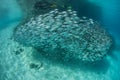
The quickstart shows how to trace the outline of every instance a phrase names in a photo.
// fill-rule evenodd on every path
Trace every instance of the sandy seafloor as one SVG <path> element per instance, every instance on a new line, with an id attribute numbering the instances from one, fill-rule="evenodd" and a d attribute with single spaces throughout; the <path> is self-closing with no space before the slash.
<path id="1" fill-rule="evenodd" d="M 19 15 L 21 15 L 21 12 L 18 11 L 18 13 L 20 14 L 16 15 L 18 17 L 14 17 L 14 15 L 10 16 L 10 18 L 7 22 L 11 21 L 13 19 L 17 20 L 10 23 L 5 23 L 5 25 L 2 24 L 3 27 L 1 28 L 0 33 L 0 80 L 120 80 L 120 45 L 120 39 L 118 34 L 113 31 L 114 32 L 110 32 L 114 38 L 114 39 L 116 43 L 114 51 L 112 51 L 112 55 L 108 55 L 105 60 L 101 62 L 96 65 L 90 65 L 80 66 L 82 65 L 78 62 L 71 62 L 66 64 L 68 65 L 54 63 L 41 56 L 39 52 L 38 54 L 32 47 L 26 47 L 19 44 L 11 39 L 14 27 L 18 24 L 19 24 L 20 20 L 16 19 L 20 17 Z M 30 65 L 32 63 L 37 63 L 39 68 L 36 69 L 32 68 L 31 70 Z M 20 8 L 16 5 L 13 5 L 13 7 L 11 7 L 11 12 L 12 10 L 15 11 L 19 9 Z M 13 0 L 11 0 L 11 4 L 15 4 Z M 20 50 L 23 50 L 19 53 L 20 52 L 16 52 Z M 111 29 L 110 27 L 110 31 L 112 31 Z M 9 25 L 6 25 L 7 24 Z M 3 28 L 4 27 L 6 28 Z"/>

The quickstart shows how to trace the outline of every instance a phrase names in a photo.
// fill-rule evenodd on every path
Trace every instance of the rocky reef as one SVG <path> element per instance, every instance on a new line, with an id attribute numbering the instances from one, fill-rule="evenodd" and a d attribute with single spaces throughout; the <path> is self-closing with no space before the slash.
<path id="1" fill-rule="evenodd" d="M 23 12 L 24 17 L 27 19 L 31 18 L 31 17 L 46 13 L 56 8 L 59 8 L 60 10 L 64 10 L 68 8 L 70 6 L 68 1 L 70 0 L 16 0 L 19 5 L 20 5 L 21 9 Z M 29 1 L 29 5 L 28 3 Z"/>
<path id="2" fill-rule="evenodd" d="M 85 17 L 79 18 L 76 11 L 69 10 L 63 11 L 59 11 L 58 8 L 47 13 L 34 17 L 33 17 L 27 22 L 26 23 L 16 27 L 13 35 L 14 40 L 26 46 L 30 46 L 40 50 L 49 55 L 53 55 L 57 54 L 62 56 L 65 59 L 79 59 L 77 60 L 92 62 L 100 60 L 107 54 L 112 44 L 112 40 L 110 36 L 100 25 L 100 24 L 93 20 Z"/>

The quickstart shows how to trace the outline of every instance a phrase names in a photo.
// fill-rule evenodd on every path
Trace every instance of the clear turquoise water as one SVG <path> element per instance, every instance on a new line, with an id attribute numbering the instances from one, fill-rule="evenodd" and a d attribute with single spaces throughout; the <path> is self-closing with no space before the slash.
<path id="1" fill-rule="evenodd" d="M 105 63 L 89 68 L 96 72 L 97 70 L 99 72 L 100 70 L 104 72 L 105 70 L 106 74 L 103 75 L 99 74 L 99 76 L 95 75 L 92 75 L 91 72 L 89 72 L 85 74 L 84 71 L 81 71 L 80 73 L 76 71 L 76 73 L 78 73 L 77 77 L 69 78 L 70 76 L 67 76 L 66 79 L 62 79 L 65 80 L 89 80 L 87 79 L 96 80 L 120 80 L 120 76 L 119 78 L 120 72 L 120 4 L 119 6 L 120 2 L 119 0 L 81 0 L 70 0 L 74 2 L 73 3 L 74 8 L 80 12 L 79 15 L 84 16 L 86 16 L 94 19 L 101 23 L 108 31 L 112 36 L 114 38 L 115 44 L 114 42 L 115 46 L 113 48 L 112 54 L 108 56 L 108 64 L 103 64 Z M 6 48 L 6 44 L 8 44 L 7 40 L 5 37 L 5 36 L 7 37 L 9 31 L 12 30 L 10 27 L 14 27 L 22 18 L 22 13 L 20 9 L 20 8 L 15 1 L 15 0 L 0 0 L 0 37 L 0 45 L 1 43 L 0 50 L 0 68 L 1 66 L 0 73 L 0 80 L 16 80 L 16 78 L 17 76 L 21 76 L 24 78 L 17 78 L 19 80 L 42 80 L 42 77 L 41 79 L 39 79 L 35 76 L 40 75 L 41 75 L 45 74 L 49 76 L 51 75 L 47 74 L 46 73 L 48 72 L 42 74 L 38 74 L 36 71 L 34 75 L 33 73 L 29 73 L 28 69 L 20 67 L 23 67 L 20 65 L 24 65 L 24 61 L 23 63 L 16 64 L 15 63 L 9 64 L 9 58 L 10 58 L 10 62 L 15 61 L 11 59 L 15 59 L 17 63 L 16 57 L 11 58 L 9 57 L 7 58 L 5 58 L 9 55 L 2 55 L 3 53 L 1 52 L 4 52 L 10 54 L 9 52 L 12 51 L 8 48 L 9 49 L 3 49 Z M 11 72 L 11 78 L 6 78 L 10 76 L 7 73 L 7 69 L 8 68 L 11 70 L 12 64 L 15 64 L 13 67 L 13 69 L 14 71 L 14 66 L 18 66 L 16 70 L 16 73 L 12 74 L 14 73 Z M 5 66 L 7 63 L 6 61 L 5 64 L 4 64 L 4 60 L 8 60 L 8 64 L 6 69 L 5 67 L 4 69 L 3 63 Z M 77 4 L 80 2 L 80 4 L 88 4 L 84 6 L 84 10 L 83 7 Z M 8 75 L 7 76 L 3 76 L 4 72 Z M 47 78 L 49 79 L 44 78 L 47 80 L 52 80 L 52 78 Z M 68 71 L 71 76 L 76 76 L 71 74 L 70 73 L 72 72 Z M 63 68 L 63 73 L 66 73 L 66 70 L 65 72 Z M 101 78 L 101 76 L 105 76 L 105 78 Z M 23 71 L 21 70 L 23 69 L 25 69 L 25 71 Z M 58 78 L 57 78 L 57 80 L 62 80 Z M 53 66 L 53 70 L 54 68 L 56 66 Z M 12 47 L 16 47 L 14 46 L 12 45 Z M 80 77 L 83 76 L 85 76 L 84 77 Z M 90 77 L 86 78 L 88 76 Z M 81 9 L 83 10 L 78 10 Z M 10 75 L 10 72 L 8 72 L 9 73 Z M 9 3 L 7 2 L 9 1 Z M 10 47 L 9 45 L 8 47 Z M 22 61 L 21 59 L 20 61 Z M 58 67 L 57 69 L 59 69 Z M 61 71 L 60 73 L 62 73 Z M 94 73 L 96 74 L 98 73 Z M 55 75 L 54 73 L 53 75 Z M 14 76 L 15 74 L 15 78 Z M 9 51 L 6 51 L 7 50 Z M 27 53 L 27 50 L 26 51 Z M 93 68 L 95 69 L 92 69 Z M 56 71 L 57 73 L 57 70 Z M 25 73 L 26 72 L 26 75 Z M 29 79 L 30 78 L 32 79 Z"/>

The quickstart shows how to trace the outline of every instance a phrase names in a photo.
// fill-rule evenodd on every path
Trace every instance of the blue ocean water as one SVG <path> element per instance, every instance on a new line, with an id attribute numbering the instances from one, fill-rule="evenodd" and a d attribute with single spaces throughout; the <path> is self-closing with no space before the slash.
<path id="1" fill-rule="evenodd" d="M 11 23 L 20 21 L 22 16 L 22 14 L 21 10 L 20 10 L 18 5 L 17 5 L 15 0 L 8 0 L 10 1 L 6 0 L 1 0 L 0 3 L 0 29 L 3 29 L 10 25 Z"/>
<path id="2" fill-rule="evenodd" d="M 75 10 L 79 12 L 79 16 L 85 16 L 93 19 L 96 20 L 101 23 L 109 33 L 110 33 L 114 40 L 114 45 L 111 53 L 108 57 L 109 63 L 111 64 L 112 68 L 110 66 L 110 69 L 114 69 L 113 70 L 113 71 L 111 70 L 111 74 L 110 74 L 106 77 L 111 77 L 109 78 L 111 79 L 107 78 L 107 80 L 114 80 L 120 80 L 120 76 L 119 78 L 120 72 L 120 4 L 119 6 L 120 2 L 119 0 L 73 0 L 69 1 L 71 2 Z M 5 30 L 5 29 L 10 27 L 11 25 L 12 24 L 20 22 L 21 18 L 22 20 L 22 15 L 23 13 L 18 5 L 15 0 L 4 0 L 0 0 L 0 31 Z M 95 70 L 98 69 L 102 70 L 100 67 L 104 66 L 104 64 L 102 65 L 97 65 Z M 73 80 L 86 80 L 85 78 L 81 79 L 78 77 L 74 78 L 76 79 L 70 79 Z M 2 72 L 0 72 L 0 79 L 2 80 L 6 80 L 2 78 Z M 0 46 L 0 52 L 2 55 L 2 47 L 4 46 Z M 105 68 L 109 68 L 107 64 L 107 67 L 103 68 L 104 70 L 108 70 Z M 0 41 L 2 41 L 2 37 L 0 37 Z M 90 80 L 98 80 L 96 79 L 90 78 L 92 79 Z M 101 79 L 101 80 L 105 80 L 105 79 Z M 15 78 L 12 79 L 16 80 Z M 0 71 L 2 71 L 1 68 Z M 24 80 L 24 79 L 25 78 L 21 79 Z M 1 43 L 4 44 L 6 43 Z M 0 62 L 2 61 L 1 59 Z M 1 63 L 0 66 L 2 65 Z M 11 79 L 6 79 L 9 80 Z M 9 3 L 7 2 L 9 1 Z M 15 25 L 16 27 L 16 24 Z"/>

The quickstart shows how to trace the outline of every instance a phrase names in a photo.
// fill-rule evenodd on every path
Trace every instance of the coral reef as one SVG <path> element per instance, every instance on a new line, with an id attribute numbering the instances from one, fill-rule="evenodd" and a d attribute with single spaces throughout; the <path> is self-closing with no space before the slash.
<path id="1" fill-rule="evenodd" d="M 35 48 L 39 49 L 47 54 L 53 55 L 56 54 L 60 54 L 62 55 L 64 59 L 78 59 L 83 61 L 87 61 L 91 62 L 101 60 L 108 52 L 112 44 L 112 40 L 108 33 L 95 21 L 91 19 L 89 19 L 85 17 L 79 18 L 76 11 L 69 10 L 60 12 L 58 9 L 54 9 L 56 10 L 51 11 L 48 13 L 41 15 L 38 16 L 34 18 L 31 18 L 30 21 L 29 21 L 22 25 L 15 28 L 13 36 L 15 41 L 27 46 L 31 46 Z"/>

